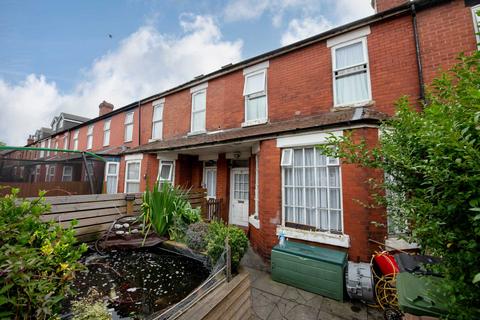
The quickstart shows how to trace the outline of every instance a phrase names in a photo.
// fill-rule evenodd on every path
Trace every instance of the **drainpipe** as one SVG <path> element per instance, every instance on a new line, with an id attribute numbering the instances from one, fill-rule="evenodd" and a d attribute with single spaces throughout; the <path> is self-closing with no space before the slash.
<path id="1" fill-rule="evenodd" d="M 138 146 L 142 145 L 141 144 L 141 102 L 139 99 L 138 103 L 139 117 L 138 116 L 139 121 L 138 130 Z"/>
<path id="2" fill-rule="evenodd" d="M 412 17 L 412 21 L 414 37 L 415 42 L 416 56 L 418 75 L 420 94 L 420 100 L 424 103 L 426 103 L 425 98 L 425 92 L 423 74 L 423 68 L 421 58 L 420 42 L 419 37 L 417 23 L 417 18 L 415 5 L 413 2 L 411 5 Z"/>

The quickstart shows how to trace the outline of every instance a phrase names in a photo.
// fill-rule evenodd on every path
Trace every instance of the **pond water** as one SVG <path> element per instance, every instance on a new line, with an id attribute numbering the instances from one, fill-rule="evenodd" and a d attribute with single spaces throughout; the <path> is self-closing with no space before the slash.
<path id="1" fill-rule="evenodd" d="M 73 287 L 78 293 L 74 300 L 87 296 L 90 289 L 94 289 L 109 301 L 109 308 L 113 308 L 113 319 L 142 319 L 149 315 L 162 310 L 180 301 L 203 282 L 208 277 L 209 272 L 200 261 L 181 255 L 173 253 L 158 248 L 147 250 L 143 249 L 135 250 L 112 250 L 102 256 L 96 253 L 86 256 L 85 261 L 89 271 L 78 273 Z"/>

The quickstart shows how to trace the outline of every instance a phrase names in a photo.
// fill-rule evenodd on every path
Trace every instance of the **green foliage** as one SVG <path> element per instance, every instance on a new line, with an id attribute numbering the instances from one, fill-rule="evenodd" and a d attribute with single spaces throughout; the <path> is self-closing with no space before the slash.
<path id="1" fill-rule="evenodd" d="M 49 206 L 45 202 L 42 193 L 38 199 L 31 201 L 21 201 L 17 199 L 18 189 L 12 189 L 12 193 L 0 199 L 0 318 L 37 319 L 44 319 L 53 318 L 60 310 L 60 303 L 65 296 L 72 293 L 70 286 L 76 272 L 82 268 L 78 260 L 87 249 L 86 245 L 75 246 L 76 241 L 72 227 L 65 230 L 58 224 L 53 222 L 44 222 L 40 221 L 40 215 L 49 210 Z"/>
<path id="2" fill-rule="evenodd" d="M 225 248 L 225 239 L 228 237 L 231 250 L 232 270 L 237 270 L 241 260 L 248 247 L 248 239 L 244 232 L 240 228 L 233 226 L 227 226 L 218 221 L 212 221 L 209 226 L 209 230 L 207 236 L 207 253 L 214 265 L 220 258 Z"/>
<path id="3" fill-rule="evenodd" d="M 72 320 L 108 320 L 112 319 L 112 315 L 108 312 L 107 303 L 101 299 L 104 298 L 94 288 L 88 296 L 78 301 L 72 302 L 72 311 L 73 315 Z"/>
<path id="4" fill-rule="evenodd" d="M 188 246 L 190 248 L 197 251 L 205 251 L 207 246 L 207 237 L 209 226 L 207 223 L 200 221 L 189 226 L 186 233 L 186 243 Z"/>
<path id="5" fill-rule="evenodd" d="M 145 239 L 153 228 L 158 235 L 162 236 L 168 233 L 172 240 L 180 241 L 184 240 L 186 230 L 189 224 L 197 222 L 201 220 L 200 209 L 193 209 L 187 199 L 187 192 L 173 186 L 168 183 L 163 183 L 160 189 L 156 183 L 152 191 L 147 188 L 143 195 L 142 211 L 141 218 L 143 220 Z"/>
<path id="6" fill-rule="evenodd" d="M 434 81 L 427 96 L 428 102 L 420 113 L 410 106 L 407 98 L 398 100 L 396 116 L 381 126 L 382 133 L 379 147 L 370 149 L 364 141 L 354 141 L 349 135 L 339 138 L 331 137 L 330 141 L 336 148 L 329 146 L 319 147 L 327 154 L 340 157 L 349 162 L 358 163 L 364 166 L 382 169 L 390 179 L 386 179 L 383 185 L 388 191 L 382 201 L 392 209 L 393 220 L 402 227 L 406 227 L 410 230 L 409 239 L 419 244 L 426 252 L 441 257 L 443 261 L 439 268 L 446 280 L 442 290 L 449 298 L 449 318 L 462 319 L 479 318 L 480 284 L 480 128 L 480 54 L 477 52 L 470 56 L 461 55 L 457 65 Z"/>

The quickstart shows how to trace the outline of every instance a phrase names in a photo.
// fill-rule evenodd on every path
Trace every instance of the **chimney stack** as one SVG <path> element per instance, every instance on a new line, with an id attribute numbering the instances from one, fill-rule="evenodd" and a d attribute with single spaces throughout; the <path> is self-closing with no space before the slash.
<path id="1" fill-rule="evenodd" d="M 405 4 L 410 2 L 410 0 L 372 0 L 371 3 L 372 7 L 375 9 L 376 13 L 377 13 L 388 10 L 395 7 Z"/>
<path id="2" fill-rule="evenodd" d="M 33 144 L 35 140 L 35 136 L 33 135 L 29 135 L 28 139 L 27 140 L 27 145 L 29 145 Z"/>
<path id="3" fill-rule="evenodd" d="M 114 105 L 110 103 L 109 103 L 104 100 L 99 106 L 99 116 L 105 115 L 106 114 L 110 112 L 114 109 Z"/>

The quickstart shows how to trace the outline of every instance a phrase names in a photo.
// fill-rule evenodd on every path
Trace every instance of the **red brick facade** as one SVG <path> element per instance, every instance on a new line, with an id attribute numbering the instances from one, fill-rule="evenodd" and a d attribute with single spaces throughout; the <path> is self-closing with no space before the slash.
<path id="1" fill-rule="evenodd" d="M 249 225 L 249 234 L 252 247 L 267 259 L 272 248 L 277 242 L 277 227 L 282 224 L 281 149 L 276 146 L 277 138 L 259 136 L 251 141 L 219 142 L 204 146 L 191 147 L 187 153 L 180 147 L 158 152 L 158 156 L 175 156 L 175 184 L 187 187 L 200 187 L 203 182 L 203 162 L 199 160 L 202 155 L 214 155 L 216 159 L 216 197 L 222 201 L 222 218 L 229 222 L 231 168 L 239 163 L 229 155 L 233 152 L 247 152 L 248 156 L 241 156 L 240 160 L 247 160 L 249 168 L 249 215 L 255 214 L 255 155 L 252 150 L 258 143 L 258 206 L 259 228 Z M 268 59 L 267 77 L 268 121 L 274 123 L 338 112 L 334 107 L 332 50 L 327 44 L 326 38 L 292 50 L 271 54 Z M 118 192 L 124 192 L 125 178 L 125 154 L 132 148 L 149 145 L 152 135 L 153 102 L 157 99 L 164 98 L 163 124 L 163 140 L 168 141 L 187 137 L 191 127 L 192 96 L 189 88 L 202 83 L 200 79 L 173 92 L 160 94 L 155 98 L 125 107 L 121 112 L 114 111 L 79 127 L 79 150 L 86 150 L 88 125 L 94 123 L 93 151 L 121 157 L 118 181 Z M 366 38 L 372 100 L 363 107 L 393 116 L 395 99 L 407 94 L 413 103 L 417 103 L 420 93 L 419 77 L 412 14 L 404 5 L 405 10 L 391 17 L 373 20 L 369 25 L 370 31 Z M 439 68 L 446 69 L 454 64 L 459 52 L 472 52 L 476 47 L 471 9 L 462 0 L 452 1 L 442 1 L 418 11 L 417 16 L 420 62 L 423 67 L 423 79 L 427 85 L 439 73 Z M 386 227 L 377 227 L 372 221 L 386 224 L 385 210 L 363 206 L 359 202 L 370 203 L 370 187 L 367 181 L 372 178 L 381 179 L 382 173 L 354 165 L 341 163 L 343 231 L 349 238 L 349 248 L 339 248 L 348 251 L 350 260 L 368 261 L 370 256 L 377 246 L 370 244 L 369 239 L 382 242 L 386 235 Z M 244 81 L 243 68 L 250 64 L 223 70 L 221 74 L 205 77 L 204 82 L 208 82 L 206 98 L 206 131 L 210 133 L 221 130 L 241 130 L 245 118 Z M 156 151 L 144 152 L 141 164 L 140 190 L 144 190 L 147 184 L 152 187 L 158 175 L 159 163 Z M 347 123 L 341 123 L 342 130 L 351 130 L 355 139 L 364 138 L 371 146 L 378 142 L 378 131 L 374 126 L 364 123 L 353 128 Z M 133 141 L 124 142 L 124 129 L 125 115 L 129 112 L 134 112 Z M 377 13 L 403 4 L 407 1 L 397 0 L 376 0 Z M 103 146 L 104 121 L 111 118 L 109 146 Z M 73 136 L 76 128 L 68 131 L 70 150 L 73 146 Z M 64 132 L 57 135 L 60 148 L 65 148 L 63 141 Z M 327 128 L 317 127 L 311 130 L 321 131 Z M 262 61 L 261 57 L 253 64 Z M 117 148 L 115 152 L 107 150 Z"/>

